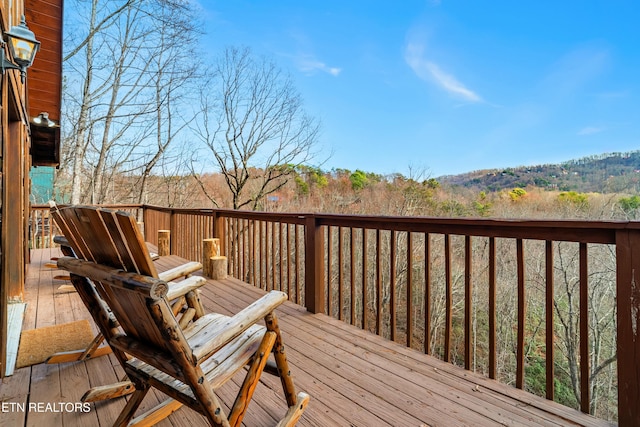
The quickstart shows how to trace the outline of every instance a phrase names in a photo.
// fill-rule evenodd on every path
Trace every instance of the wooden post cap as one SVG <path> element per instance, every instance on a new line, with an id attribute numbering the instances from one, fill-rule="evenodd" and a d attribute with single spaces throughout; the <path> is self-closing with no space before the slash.
<path id="1" fill-rule="evenodd" d="M 226 256 L 212 256 L 209 261 L 211 278 L 215 280 L 221 280 L 226 278 L 227 274 L 228 264 Z"/>

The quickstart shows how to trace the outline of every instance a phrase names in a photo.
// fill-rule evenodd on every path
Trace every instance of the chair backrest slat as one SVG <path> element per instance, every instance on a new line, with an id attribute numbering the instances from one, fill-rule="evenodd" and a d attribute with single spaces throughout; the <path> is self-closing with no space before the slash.
<path id="1" fill-rule="evenodd" d="M 90 255 L 92 260 L 96 263 L 124 269 L 124 266 L 119 257 L 117 250 L 114 246 L 109 234 L 101 220 L 96 208 L 90 207 L 82 207 L 80 208 L 63 208 L 59 210 L 61 214 L 69 224 L 73 225 L 78 234 L 76 240 L 83 240 Z"/>
<path id="2" fill-rule="evenodd" d="M 153 277 L 158 277 L 157 271 L 152 261 L 148 250 L 135 218 L 131 214 L 124 212 L 110 212 L 119 226 L 122 241 L 126 244 L 132 260 L 139 269 L 139 273 Z"/>
<path id="3" fill-rule="evenodd" d="M 125 270 L 157 278 L 158 274 L 139 229 L 136 220 L 128 212 L 116 212 L 111 210 L 89 206 L 76 206 L 53 209 L 54 218 L 59 217 L 63 220 L 61 230 L 78 255 L 87 260 Z"/>
<path id="4" fill-rule="evenodd" d="M 54 205 L 51 210 L 51 214 L 54 220 L 72 248 L 77 256 L 86 260 L 95 261 L 80 234 L 72 223 L 67 221 L 62 212 Z"/>
<path id="5" fill-rule="evenodd" d="M 98 214 L 102 223 L 104 230 L 108 235 L 118 255 L 122 268 L 127 271 L 132 272 L 136 272 L 142 274 L 146 269 L 142 266 L 137 265 L 132 259 L 129 250 L 127 242 L 123 238 L 122 233 L 116 220 L 114 212 L 99 210 Z"/>

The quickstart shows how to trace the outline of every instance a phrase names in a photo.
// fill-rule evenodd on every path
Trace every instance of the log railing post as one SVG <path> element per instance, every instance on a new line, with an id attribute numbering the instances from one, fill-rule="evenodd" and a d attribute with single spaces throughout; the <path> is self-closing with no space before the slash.
<path id="1" fill-rule="evenodd" d="M 313 313 L 324 313 L 325 305 L 324 272 L 324 237 L 322 228 L 319 224 L 315 215 L 308 215 L 305 221 L 305 306 L 307 310 Z"/>
<path id="2" fill-rule="evenodd" d="M 171 244 L 170 246 L 171 238 L 170 240 L 171 230 L 158 230 L 158 256 L 167 256 L 171 254 Z"/>
<path id="3" fill-rule="evenodd" d="M 227 260 L 226 256 L 220 256 L 220 238 L 211 238 L 209 239 L 203 239 L 203 255 L 202 259 L 203 269 L 203 275 L 210 278 L 219 279 L 226 277 L 227 271 Z"/>
<path id="4" fill-rule="evenodd" d="M 213 237 L 219 239 L 219 251 L 218 255 L 225 255 L 226 251 L 226 240 L 224 224 L 224 217 L 217 211 L 213 211 Z"/>
<path id="5" fill-rule="evenodd" d="M 203 242 L 202 266 L 203 264 L 203 275 L 206 277 L 210 277 L 210 258 L 215 255 L 214 244 L 214 240 L 220 240 L 218 239 L 212 238 L 210 239 L 203 239 L 202 244 Z"/>
<path id="6" fill-rule="evenodd" d="M 618 422 L 620 426 L 636 426 L 640 425 L 640 373 L 640 328 L 640 229 L 629 229 L 616 231 L 617 283 L 617 330 Z"/>

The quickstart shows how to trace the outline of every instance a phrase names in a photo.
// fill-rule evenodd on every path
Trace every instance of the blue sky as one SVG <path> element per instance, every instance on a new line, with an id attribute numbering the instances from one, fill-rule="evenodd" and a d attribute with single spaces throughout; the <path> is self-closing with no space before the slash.
<path id="1" fill-rule="evenodd" d="M 557 162 L 607 152 L 624 152 L 640 148 L 640 1 L 600 1 L 426 0 L 362 1 L 337 0 L 199 1 L 206 30 L 205 41 L 213 55 L 229 45 L 248 46 L 256 53 L 268 55 L 292 75 L 309 113 L 322 120 L 321 146 L 333 154 L 321 168 L 361 169 L 370 172 L 408 174 L 410 170 L 425 170 L 432 177 L 475 170 Z"/>

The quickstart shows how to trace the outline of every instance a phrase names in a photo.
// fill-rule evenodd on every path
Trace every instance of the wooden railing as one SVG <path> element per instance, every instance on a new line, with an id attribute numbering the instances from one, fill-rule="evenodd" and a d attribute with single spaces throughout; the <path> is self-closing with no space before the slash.
<path id="1" fill-rule="evenodd" d="M 290 298 L 315 313 L 324 313 L 442 359 L 556 400 L 560 399 L 555 380 L 559 374 L 575 385 L 575 400 L 582 411 L 618 421 L 622 425 L 640 425 L 640 298 L 640 290 L 634 274 L 640 270 L 640 223 L 634 222 L 575 221 L 544 221 L 355 216 L 316 214 L 282 214 L 219 210 L 190 210 L 143 206 L 145 238 L 155 244 L 158 230 L 171 230 L 171 253 L 198 261 L 202 255 L 202 239 L 220 237 L 223 254 L 228 257 L 229 274 L 261 288 L 284 290 Z M 617 414 L 602 413 L 597 404 L 605 396 L 598 378 L 612 369 L 609 389 L 617 393 Z M 533 368 L 543 369 L 541 390 L 535 390 Z"/>

